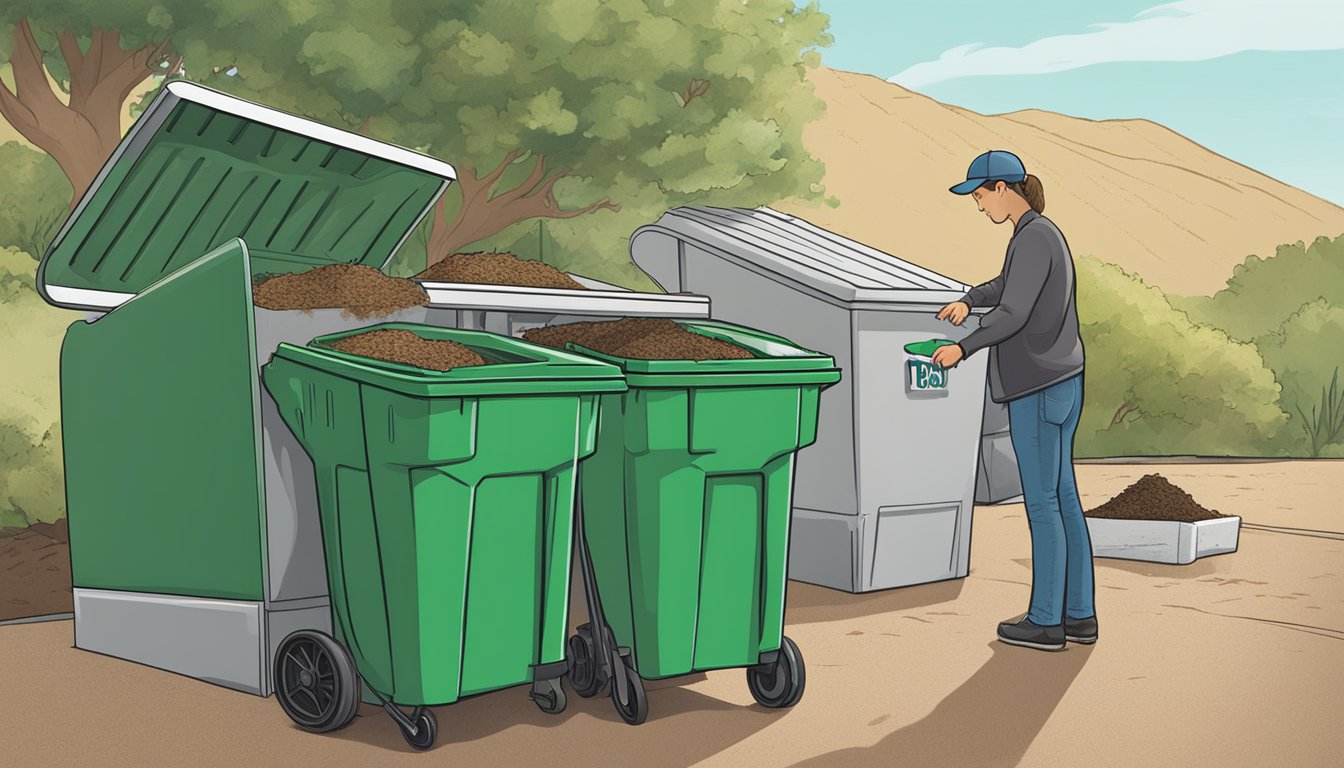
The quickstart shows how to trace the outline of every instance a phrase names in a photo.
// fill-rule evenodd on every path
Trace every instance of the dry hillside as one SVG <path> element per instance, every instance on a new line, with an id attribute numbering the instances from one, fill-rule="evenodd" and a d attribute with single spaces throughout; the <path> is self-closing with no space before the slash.
<path id="1" fill-rule="evenodd" d="M 791 202 L 780 208 L 966 282 L 980 282 L 998 273 L 1009 231 L 989 224 L 969 199 L 948 194 L 947 186 L 963 179 L 969 160 L 989 148 L 1013 150 L 1045 185 L 1048 215 L 1061 226 L 1075 254 L 1088 253 L 1125 267 L 1173 294 L 1209 294 L 1222 287 L 1232 268 L 1249 254 L 1270 255 L 1278 244 L 1344 234 L 1344 209 L 1217 154 L 1160 125 L 1144 120 L 1093 121 L 1033 110 L 990 116 L 947 105 L 872 76 L 820 69 L 811 78 L 828 107 L 826 115 L 805 130 L 806 145 L 826 163 L 825 187 L 842 202 L 836 209 Z"/>

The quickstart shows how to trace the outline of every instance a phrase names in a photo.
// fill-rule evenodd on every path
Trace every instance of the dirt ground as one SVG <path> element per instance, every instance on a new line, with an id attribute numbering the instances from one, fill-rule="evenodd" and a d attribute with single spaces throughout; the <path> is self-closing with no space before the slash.
<path id="1" fill-rule="evenodd" d="M 584 700 L 572 695 L 563 715 L 541 715 L 520 687 L 438 708 L 439 742 L 428 756 L 411 752 L 382 712 L 366 706 L 350 728 L 327 736 L 297 731 L 274 702 L 73 648 L 70 621 L 0 627 L 0 657 L 5 663 L 0 705 L 6 761 L 25 766 L 268 765 L 549 765 L 734 766 L 1193 766 L 1336 766 L 1343 748 L 1344 687 L 1344 461 L 1227 465 L 1079 465 L 1084 504 L 1093 507 L 1148 471 L 1160 471 L 1208 506 L 1247 518 L 1238 552 L 1177 566 L 1097 559 L 1099 644 L 1048 654 L 994 643 L 994 623 L 1025 610 L 1030 582 L 1030 538 L 1020 504 L 976 508 L 970 576 L 965 579 L 858 596 L 791 582 L 788 597 L 788 631 L 807 657 L 808 691 L 797 708 L 779 713 L 754 706 L 739 669 L 651 684 L 649 721 L 638 728 L 623 724 L 607 699 Z M 1303 534 L 1259 525 L 1337 532 Z"/>
<path id="2" fill-rule="evenodd" d="M 6 530 L 0 533 L 0 621 L 23 617 L 73 612 L 68 537 L 65 520 L 61 519 L 57 524 L 38 524 L 18 531 Z"/>

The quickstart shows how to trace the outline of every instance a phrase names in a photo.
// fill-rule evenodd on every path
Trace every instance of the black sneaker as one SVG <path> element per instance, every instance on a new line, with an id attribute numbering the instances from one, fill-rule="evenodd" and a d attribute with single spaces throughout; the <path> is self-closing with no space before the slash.
<path id="1" fill-rule="evenodd" d="M 1039 626 L 1025 617 L 1018 621 L 1006 621 L 999 624 L 997 633 L 999 641 L 1012 645 L 1042 650 L 1055 651 L 1065 648 L 1066 639 L 1063 625 Z"/>
<path id="2" fill-rule="evenodd" d="M 1066 616 L 1064 626 L 1065 637 L 1067 641 L 1082 644 L 1091 644 L 1096 642 L 1098 638 L 1098 623 L 1095 616 L 1083 619 L 1073 619 Z"/>

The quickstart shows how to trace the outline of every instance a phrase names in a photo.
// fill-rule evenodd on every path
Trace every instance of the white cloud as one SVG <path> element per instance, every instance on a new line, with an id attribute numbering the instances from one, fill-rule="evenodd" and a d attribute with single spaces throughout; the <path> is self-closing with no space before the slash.
<path id="1" fill-rule="evenodd" d="M 907 87 L 916 88 L 959 77 L 983 75 L 1021 75 L 1057 72 L 1107 62 L 1166 61 L 1202 61 L 1246 51 L 1295 51 L 1344 49 L 1344 2 L 1335 0 L 1183 0 L 1147 9 L 1126 22 L 1090 24 L 1091 32 L 1043 38 L 1021 47 L 983 47 L 979 44 L 962 45 L 944 52 L 939 59 L 915 64 L 889 80 Z"/>

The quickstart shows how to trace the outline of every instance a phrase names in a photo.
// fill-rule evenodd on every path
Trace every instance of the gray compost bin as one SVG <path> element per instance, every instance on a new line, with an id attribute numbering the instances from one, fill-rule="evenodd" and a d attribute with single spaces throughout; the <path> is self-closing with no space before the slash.
<path id="1" fill-rule="evenodd" d="M 986 397 L 986 355 L 976 355 L 950 371 L 942 391 L 911 391 L 904 345 L 935 338 L 960 340 L 978 325 L 979 309 L 960 328 L 935 318 L 938 308 L 964 294 L 964 284 L 771 209 L 676 208 L 632 235 L 631 256 L 664 290 L 709 295 L 713 318 L 764 329 L 831 356 L 844 371 L 841 383 L 822 394 L 818 440 L 799 454 L 794 491 L 789 577 L 854 593 L 962 577 L 968 573 L 971 525 Z"/>

